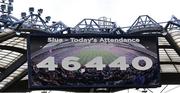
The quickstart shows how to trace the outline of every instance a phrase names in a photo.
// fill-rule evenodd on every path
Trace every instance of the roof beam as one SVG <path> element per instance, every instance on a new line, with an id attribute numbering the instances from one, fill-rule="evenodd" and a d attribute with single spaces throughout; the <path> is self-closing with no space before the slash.
<path id="1" fill-rule="evenodd" d="M 131 34 L 132 32 L 133 34 L 136 33 L 151 32 L 161 32 L 163 29 L 163 27 L 158 23 L 150 17 L 147 15 L 143 15 L 139 16 L 129 29 L 128 28 L 127 33 Z"/>
<path id="2" fill-rule="evenodd" d="M 7 33 L 5 36 L 5 34 L 1 36 L 0 34 L 0 43 L 9 39 L 15 36 L 16 35 L 15 32 L 10 33 L 12 34 Z"/>
<path id="3" fill-rule="evenodd" d="M 169 45 L 158 45 L 159 49 L 163 48 L 172 49 L 173 49 L 173 47 Z"/>
<path id="4" fill-rule="evenodd" d="M 24 54 L 26 54 L 26 50 L 21 48 L 10 46 L 0 45 L 0 49 L 10 50 L 13 51 L 18 52 Z"/>
<path id="5" fill-rule="evenodd" d="M 180 65 L 180 62 L 176 62 L 168 61 L 162 61 L 164 62 L 160 62 L 160 64 L 164 64 L 175 65 Z"/>
<path id="6" fill-rule="evenodd" d="M 180 84 L 180 81 L 178 79 L 180 78 L 180 74 L 178 73 L 161 73 L 161 84 Z"/>
<path id="7" fill-rule="evenodd" d="M 0 81 L 2 81 L 3 80 L 16 70 L 26 62 L 27 62 L 27 54 L 25 54 L 22 56 L 17 60 L 15 60 L 17 61 L 11 64 L 13 65 L 11 65 L 5 70 L 1 73 L 0 77 Z"/>
<path id="8" fill-rule="evenodd" d="M 179 56 L 180 54 L 180 48 L 178 46 L 169 33 L 167 33 L 167 35 L 165 37 L 169 43 L 174 49 L 177 53 Z"/>
<path id="9" fill-rule="evenodd" d="M 13 92 L 16 91 L 17 93 L 17 90 L 10 90 L 7 88 L 12 87 L 16 87 L 13 85 L 16 85 L 17 82 L 21 82 L 21 79 L 27 75 L 27 68 L 26 70 L 21 73 L 21 74 L 16 77 L 15 78 L 14 80 L 7 84 L 6 85 L 5 87 L 0 90 L 2 92 L 8 91 L 11 92 L 9 91 Z M 25 87 L 26 87 L 28 91 L 28 84 L 25 85 L 22 86 Z M 15 86 L 17 87 L 19 87 L 19 86 Z M 20 91 L 22 91 L 21 89 Z M 20 87 L 20 88 L 21 88 L 22 87 Z M 19 90 L 19 89 L 18 88 L 18 90 Z"/>

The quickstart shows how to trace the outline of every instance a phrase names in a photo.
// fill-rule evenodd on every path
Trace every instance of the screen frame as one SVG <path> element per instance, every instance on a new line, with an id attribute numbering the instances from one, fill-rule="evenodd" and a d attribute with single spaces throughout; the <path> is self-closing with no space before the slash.
<path id="1" fill-rule="evenodd" d="M 158 40 L 158 36 L 156 35 L 115 35 L 109 34 L 111 35 L 101 34 L 64 34 L 60 35 L 50 34 L 45 35 L 47 34 L 39 35 L 41 34 L 36 34 L 34 35 L 32 34 L 28 36 L 27 41 L 27 48 L 28 52 L 27 50 L 28 58 L 27 56 L 28 60 L 28 85 L 29 89 L 37 89 L 35 90 L 47 89 L 56 90 L 69 88 L 73 88 L 77 89 L 82 88 L 154 88 L 159 87 L 161 86 L 160 81 L 161 81 L 160 78 L 161 78 L 160 75 L 160 68 L 159 53 Z M 84 87 L 76 86 L 65 87 L 59 86 L 55 87 L 49 86 L 40 86 L 42 87 L 36 86 L 32 86 L 32 82 L 31 78 L 32 72 L 31 61 L 30 54 L 31 56 L 30 50 L 31 52 L 30 48 L 31 38 L 34 37 L 39 37 L 41 40 L 41 37 L 46 37 L 63 38 L 82 38 L 80 37 L 85 38 L 124 38 L 122 37 L 129 38 L 136 38 L 141 37 L 152 38 L 156 38 L 157 55 L 158 67 L 159 70 L 158 71 L 159 75 L 157 81 L 158 79 L 159 83 L 160 84 L 152 86 L 146 85 L 147 86 L 143 85 L 136 86 L 132 85 L 131 87 L 131 85 L 121 86 L 123 85 L 116 87 L 118 86 L 114 86 L 100 87 L 95 87 L 85 86 L 87 87 L 83 86 Z"/>

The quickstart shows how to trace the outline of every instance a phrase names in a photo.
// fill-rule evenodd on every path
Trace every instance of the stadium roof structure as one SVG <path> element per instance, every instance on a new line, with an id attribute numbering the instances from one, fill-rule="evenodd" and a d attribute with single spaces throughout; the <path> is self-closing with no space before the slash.
<path id="1" fill-rule="evenodd" d="M 69 27 L 62 22 L 54 22 L 50 25 L 47 23 L 50 19 L 49 15 L 45 20 L 41 18 L 42 9 L 39 9 L 37 14 L 34 14 L 34 9 L 30 7 L 30 14 L 26 17 L 26 13 L 22 13 L 22 19 L 18 19 L 12 16 L 8 13 L 2 13 L 0 17 L 0 91 L 31 91 L 28 89 L 27 74 L 27 36 L 33 33 L 42 34 L 108 34 L 127 35 L 131 34 L 142 35 L 147 35 L 152 34 L 158 36 L 159 55 L 160 59 L 161 75 L 161 84 L 180 84 L 179 77 L 180 79 L 180 20 L 174 16 L 172 16 L 171 20 L 167 22 L 165 26 L 163 26 L 147 15 L 143 15 L 138 17 L 134 23 L 129 28 L 127 31 L 123 31 L 123 27 L 116 26 L 116 23 L 105 17 L 102 17 L 98 19 L 84 19 L 80 22 L 74 27 Z M 120 90 L 119 88 L 114 90 Z"/>

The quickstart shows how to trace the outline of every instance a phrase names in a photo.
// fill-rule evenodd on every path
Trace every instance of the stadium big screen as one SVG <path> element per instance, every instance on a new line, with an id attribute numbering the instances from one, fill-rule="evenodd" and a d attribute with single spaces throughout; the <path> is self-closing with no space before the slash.
<path id="1" fill-rule="evenodd" d="M 30 88 L 39 88 L 43 89 L 50 88 L 68 88 L 99 87 L 156 87 L 160 85 L 159 79 L 160 73 L 158 54 L 158 50 L 157 46 L 158 42 L 157 37 L 153 36 L 108 36 L 104 35 L 94 36 L 80 35 L 78 36 L 69 35 L 65 36 L 30 36 L 28 41 L 29 69 L 29 82 Z"/>

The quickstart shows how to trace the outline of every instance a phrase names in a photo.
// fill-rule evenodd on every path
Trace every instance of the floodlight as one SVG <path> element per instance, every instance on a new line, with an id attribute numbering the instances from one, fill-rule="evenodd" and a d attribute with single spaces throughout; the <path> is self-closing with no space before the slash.
<path id="1" fill-rule="evenodd" d="M 38 9 L 38 13 L 39 15 L 43 13 L 43 9 Z"/>
<path id="2" fill-rule="evenodd" d="M 1 5 L 1 9 L 3 12 L 6 8 L 6 5 Z"/>
<path id="3" fill-rule="evenodd" d="M 14 2 L 14 0 L 9 0 L 9 2 Z"/>
<path id="4" fill-rule="evenodd" d="M 22 18 L 24 19 L 26 16 L 26 12 L 22 12 L 21 15 Z"/>
<path id="5" fill-rule="evenodd" d="M 46 19 L 46 22 L 50 21 L 51 17 L 49 16 L 48 16 L 44 19 Z"/>
<path id="6" fill-rule="evenodd" d="M 30 13 L 33 13 L 34 11 L 34 7 L 30 7 L 29 10 Z"/>
<path id="7" fill-rule="evenodd" d="M 8 5 L 8 10 L 9 12 L 13 11 L 13 6 L 12 5 Z"/>

